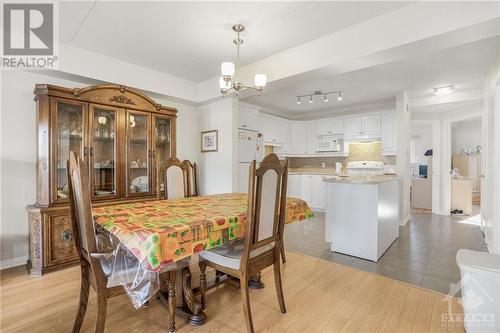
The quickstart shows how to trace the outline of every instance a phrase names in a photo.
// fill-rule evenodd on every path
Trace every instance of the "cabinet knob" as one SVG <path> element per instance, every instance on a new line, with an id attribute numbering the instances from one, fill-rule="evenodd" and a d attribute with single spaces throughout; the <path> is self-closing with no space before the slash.
<path id="1" fill-rule="evenodd" d="M 72 239 L 72 233 L 71 229 L 65 229 L 61 234 L 61 239 L 65 242 L 70 242 Z"/>

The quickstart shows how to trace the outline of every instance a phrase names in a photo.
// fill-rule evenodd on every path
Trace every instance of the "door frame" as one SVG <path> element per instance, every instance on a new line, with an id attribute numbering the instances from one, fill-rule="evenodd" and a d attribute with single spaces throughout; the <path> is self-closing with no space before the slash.
<path id="1" fill-rule="evenodd" d="M 443 152 L 442 156 L 443 166 L 447 165 L 451 165 L 452 161 L 452 123 L 472 119 L 480 117 L 481 121 L 481 130 L 483 133 L 483 115 L 482 110 L 474 113 L 452 117 L 448 119 L 443 120 Z M 444 189 L 443 198 L 444 200 L 441 215 L 450 215 L 451 205 L 451 178 L 448 170 L 445 166 L 441 171 L 443 191 Z M 481 146 L 484 147 L 484 138 L 482 135 L 481 142 Z M 483 194 L 481 189 L 481 191 L 481 197 Z M 483 156 L 480 158 L 483 159 Z M 480 199 L 483 200 L 483 197 Z"/>
<path id="2" fill-rule="evenodd" d="M 440 208 L 441 202 L 440 197 L 441 175 L 441 166 L 442 164 L 440 152 L 440 120 L 412 120 L 410 123 L 410 127 L 412 126 L 427 125 L 432 126 L 432 147 L 433 151 L 432 162 L 432 170 L 430 170 L 432 173 L 432 214 L 440 214 Z"/>

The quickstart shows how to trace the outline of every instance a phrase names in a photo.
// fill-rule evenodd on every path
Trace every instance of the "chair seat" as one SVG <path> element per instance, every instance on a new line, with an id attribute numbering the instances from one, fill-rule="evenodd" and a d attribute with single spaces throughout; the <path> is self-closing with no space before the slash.
<path id="1" fill-rule="evenodd" d="M 240 268 L 241 257 L 243 253 L 244 247 L 244 240 L 239 240 L 225 246 L 220 246 L 200 253 L 201 258 L 212 262 L 218 265 L 237 270 Z M 261 254 L 274 248 L 274 241 L 257 249 L 252 251 L 249 258 L 254 258 Z"/>

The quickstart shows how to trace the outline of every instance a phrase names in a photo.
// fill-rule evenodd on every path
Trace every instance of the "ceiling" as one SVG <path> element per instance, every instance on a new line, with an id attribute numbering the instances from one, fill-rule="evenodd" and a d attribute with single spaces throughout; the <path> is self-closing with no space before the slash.
<path id="1" fill-rule="evenodd" d="M 360 70 L 323 78 L 320 73 L 316 80 L 309 77 L 283 89 L 266 91 L 260 96 L 251 96 L 243 99 L 243 101 L 263 107 L 267 112 L 285 115 L 292 118 L 305 117 L 317 114 L 345 112 L 348 108 L 354 108 L 359 105 L 375 104 L 387 101 L 394 103 L 396 94 L 406 90 L 410 98 L 415 98 L 433 95 L 433 87 L 449 84 L 455 84 L 455 92 L 477 89 L 481 89 L 488 71 L 498 56 L 500 37 L 497 36 L 422 56 L 389 63 Z M 311 104 L 304 100 L 300 105 L 296 104 L 296 96 L 315 91 L 315 90 L 330 91 L 343 90 L 343 100 L 339 103 L 334 96 L 329 97 L 329 103 L 324 103 L 320 97 L 316 97 L 315 103 Z"/>
<path id="2" fill-rule="evenodd" d="M 242 36 L 244 42 L 241 52 L 241 65 L 251 63 L 279 52 L 315 39 L 407 5 L 412 2 L 338 2 L 334 1 L 318 2 L 303 1 L 195 2 L 149 2 L 146 7 L 143 1 L 94 1 L 78 2 L 60 2 L 60 41 L 66 44 L 136 64 L 195 82 L 200 82 L 219 75 L 220 62 L 234 59 L 235 47 L 232 41 L 235 33 L 230 29 L 234 23 L 244 23 L 247 29 Z"/>

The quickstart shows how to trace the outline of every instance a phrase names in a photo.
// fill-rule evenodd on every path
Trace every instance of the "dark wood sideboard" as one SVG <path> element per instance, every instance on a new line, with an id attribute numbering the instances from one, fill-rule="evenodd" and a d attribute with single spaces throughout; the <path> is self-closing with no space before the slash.
<path id="1" fill-rule="evenodd" d="M 27 265 L 31 274 L 38 275 L 75 264 L 78 260 L 74 243 L 69 210 L 66 163 L 70 150 L 76 151 L 89 166 L 92 201 L 94 206 L 107 205 L 116 203 L 152 200 L 156 199 L 155 172 L 155 160 L 161 161 L 176 156 L 176 109 L 158 104 L 139 90 L 119 85 L 98 85 L 81 88 L 67 88 L 44 84 L 37 84 L 34 90 L 37 116 L 37 161 L 36 166 L 37 202 L 28 206 L 30 255 Z"/>

